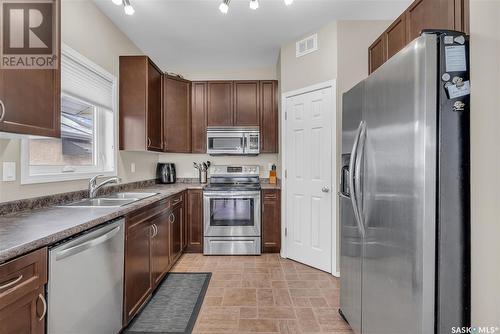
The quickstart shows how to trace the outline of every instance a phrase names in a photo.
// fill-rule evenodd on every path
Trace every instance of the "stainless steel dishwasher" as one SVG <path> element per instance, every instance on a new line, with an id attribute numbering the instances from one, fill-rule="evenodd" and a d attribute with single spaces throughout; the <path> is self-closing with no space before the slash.
<path id="1" fill-rule="evenodd" d="M 48 333 L 67 334 L 87 334 L 92 333 L 109 334 L 116 334 L 121 330 L 122 324 L 123 294 L 124 246 L 124 220 L 121 219 L 54 247 L 49 252 L 48 310 Z"/>

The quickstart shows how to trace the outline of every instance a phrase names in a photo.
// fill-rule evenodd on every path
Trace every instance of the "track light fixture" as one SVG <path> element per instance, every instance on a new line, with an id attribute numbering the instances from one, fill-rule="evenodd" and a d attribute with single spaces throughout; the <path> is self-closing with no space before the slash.
<path id="1" fill-rule="evenodd" d="M 135 10 L 130 3 L 130 0 L 123 0 L 124 10 L 126 15 L 133 15 L 135 12 Z"/>
<path id="2" fill-rule="evenodd" d="M 250 0 L 250 4 L 249 5 L 250 9 L 255 10 L 259 8 L 259 4 L 258 0 Z"/>
<path id="3" fill-rule="evenodd" d="M 219 7 L 219 9 L 223 14 L 227 14 L 228 13 L 230 0 L 223 0 Z"/>
<path id="4" fill-rule="evenodd" d="M 229 5 L 231 0 L 222 0 L 222 1 L 219 6 L 219 10 L 224 14 L 227 14 L 229 10 Z M 250 9 L 255 10 L 259 8 L 259 0 L 250 0 L 249 7 Z M 284 0 L 284 2 L 286 6 L 290 6 L 294 1 L 295 0 Z"/>

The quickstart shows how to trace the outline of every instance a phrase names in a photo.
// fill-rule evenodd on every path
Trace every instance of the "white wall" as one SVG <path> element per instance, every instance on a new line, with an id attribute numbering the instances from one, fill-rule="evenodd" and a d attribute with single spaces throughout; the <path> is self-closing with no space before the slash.
<path id="1" fill-rule="evenodd" d="M 319 83 L 337 78 L 337 22 L 333 22 L 320 29 L 316 32 L 312 32 L 301 37 L 282 46 L 280 54 L 281 70 L 281 92 L 287 92 L 313 85 Z M 312 53 L 296 59 L 296 42 L 299 40 L 312 34 L 313 33 L 318 33 L 318 50 Z"/>
<path id="2" fill-rule="evenodd" d="M 471 222 L 472 236 L 472 321 L 475 326 L 500 326 L 500 148 L 500 98 L 498 80 L 500 76 L 500 1 L 470 0 L 471 62 L 471 182 L 472 218 Z"/>
<path id="3" fill-rule="evenodd" d="M 211 71 L 183 72 L 179 74 L 190 80 L 196 81 L 213 80 L 274 80 L 277 78 L 276 71 L 276 67 L 269 67 L 267 68 L 241 69 L 237 70 L 219 71 Z"/>
<path id="4" fill-rule="evenodd" d="M 281 91 L 285 92 L 306 87 L 315 84 L 335 79 L 337 84 L 337 107 L 336 114 L 337 122 L 336 137 L 337 153 L 341 150 L 342 106 L 342 94 L 347 91 L 360 81 L 368 76 L 368 48 L 379 35 L 390 25 L 391 21 L 339 21 L 329 24 L 318 31 L 318 51 L 300 58 L 296 58 L 295 51 L 295 40 L 281 47 L 278 75 L 281 77 Z M 339 226 L 339 216 L 335 217 L 338 238 L 340 237 Z M 340 156 L 337 156 L 337 172 L 340 168 Z M 337 254 L 340 254 L 339 247 L 340 243 L 337 239 Z M 339 213 L 337 200 L 335 200 L 336 206 L 335 212 Z M 337 175 L 334 182 L 340 177 Z M 304 37 L 311 35 L 307 33 Z M 337 266 L 336 271 L 340 271 Z"/>
<path id="5" fill-rule="evenodd" d="M 119 69 L 118 55 L 141 54 L 143 53 L 99 10 L 92 1 L 83 1 L 63 0 L 61 7 L 61 34 L 62 42 L 66 44 L 108 71 L 118 77 Z M 11 182 L 0 182 L 0 202 L 77 190 L 86 188 L 87 180 L 50 183 L 46 184 L 20 185 L 20 139 L 0 139 L 0 166 L 3 161 L 14 161 L 17 165 L 17 181 Z M 138 153 L 120 152 L 118 160 L 118 175 L 126 182 L 153 178 L 158 155 L 151 153 Z M 131 161 L 136 163 L 136 173 L 129 173 Z"/>

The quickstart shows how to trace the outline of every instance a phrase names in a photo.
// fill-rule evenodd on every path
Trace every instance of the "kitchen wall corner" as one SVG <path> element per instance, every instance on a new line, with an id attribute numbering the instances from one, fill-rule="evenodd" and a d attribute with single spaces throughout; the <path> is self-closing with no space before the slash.
<path id="1" fill-rule="evenodd" d="M 122 33 L 97 7 L 93 1 L 84 1 L 62 0 L 61 7 L 61 41 L 105 69 L 117 77 L 119 72 L 118 56 L 128 54 L 142 54 L 143 52 Z M 87 180 L 83 180 L 26 185 L 20 185 L 20 139 L 0 139 L 0 164 L 5 161 L 16 161 L 16 181 L 10 182 L 0 182 L 0 202 L 8 201 L 83 189 L 87 187 Z M 140 181 L 153 178 L 156 164 L 158 160 L 158 154 L 151 153 L 119 152 L 117 170 L 118 174 L 124 182 Z M 130 172 L 130 163 L 136 163 L 136 173 Z"/>

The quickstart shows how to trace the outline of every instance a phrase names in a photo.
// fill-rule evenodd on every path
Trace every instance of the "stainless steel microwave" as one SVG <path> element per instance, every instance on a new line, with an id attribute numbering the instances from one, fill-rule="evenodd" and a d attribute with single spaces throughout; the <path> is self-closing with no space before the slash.
<path id="1" fill-rule="evenodd" d="M 234 127 L 209 127 L 207 130 L 207 153 L 211 155 L 258 155 L 260 152 L 260 131 L 258 127 L 250 127 L 246 128 Z"/>

